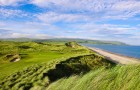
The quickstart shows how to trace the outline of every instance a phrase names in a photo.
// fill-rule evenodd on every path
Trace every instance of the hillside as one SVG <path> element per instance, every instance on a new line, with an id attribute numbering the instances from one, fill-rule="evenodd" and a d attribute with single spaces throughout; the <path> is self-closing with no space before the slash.
<path id="1" fill-rule="evenodd" d="M 74 41 L 78 43 L 83 43 L 96 44 L 106 44 L 119 45 L 127 45 L 127 44 L 122 42 L 116 41 L 110 41 L 96 40 L 83 39 L 69 38 L 61 38 L 47 39 L 39 39 L 25 38 L 11 38 L 7 39 L 0 39 L 3 41 L 10 41 L 23 42 L 29 41 L 42 42 L 67 42 Z"/>
<path id="2" fill-rule="evenodd" d="M 140 65 L 125 65 L 123 66 L 117 66 L 113 68 L 109 69 L 105 70 L 107 69 L 102 68 L 95 71 L 92 71 L 84 75 L 75 75 L 68 78 L 64 78 L 59 80 L 58 81 L 51 84 L 46 90 L 139 90 L 140 88 L 140 77 L 139 79 L 140 73 Z"/>
<path id="3" fill-rule="evenodd" d="M 90 71 L 91 70 L 95 70 L 101 67 L 108 68 L 110 68 L 116 64 L 113 63 L 108 61 L 101 57 L 94 54 L 90 54 L 92 55 L 86 55 L 82 56 L 74 57 L 68 59 L 64 59 L 56 60 L 50 63 L 46 64 L 42 64 L 34 65 L 23 70 L 24 71 L 19 71 L 3 79 L 0 83 L 2 89 L 5 90 L 10 90 L 8 89 L 17 90 L 19 89 L 24 90 L 30 90 L 28 89 L 34 90 L 38 87 L 40 87 L 41 88 L 36 90 L 42 90 L 45 86 L 46 87 L 53 82 L 54 82 L 59 79 L 66 77 L 68 77 L 75 74 L 78 75 L 82 75 Z M 56 89 L 52 89 L 50 90 L 54 90 Z"/>
<path id="4" fill-rule="evenodd" d="M 1 63 L 0 70 L 0 90 L 11 90 L 9 89 L 16 90 L 27 90 L 31 89 L 36 90 L 33 88 L 40 87 L 47 87 L 50 83 L 54 82 L 59 79 L 66 77 L 68 77 L 75 74 L 79 75 L 83 75 L 91 70 L 95 70 L 101 67 L 108 68 L 110 68 L 116 65 L 116 64 L 107 60 L 103 57 L 88 49 L 79 45 L 74 42 L 67 43 L 57 42 L 15 42 L 1 41 L 0 44 L 0 65 Z M 13 62 L 13 60 L 17 60 L 18 58 L 18 61 Z"/>
<path id="5" fill-rule="evenodd" d="M 37 64 L 45 63 L 56 60 L 57 58 L 58 60 L 61 59 L 68 58 L 81 55 L 86 55 L 92 53 L 87 49 L 83 47 L 79 46 L 75 47 L 77 48 L 72 48 L 65 45 L 65 43 L 61 43 L 49 42 L 40 43 L 36 42 L 17 42 L 1 41 L 0 44 L 0 75 L 0 79 L 6 76 L 19 70 L 21 70 L 29 66 Z M 11 62 L 16 59 L 21 59 L 17 62 Z"/>
<path id="6" fill-rule="evenodd" d="M 82 39 L 78 39 L 64 38 L 58 38 L 56 39 L 48 39 L 48 41 L 59 41 L 60 42 L 61 41 L 62 42 L 75 41 L 78 43 L 83 43 L 96 44 L 106 44 L 119 45 L 128 45 L 122 42 L 114 41 L 110 41 L 96 40 Z"/>
<path id="7" fill-rule="evenodd" d="M 136 90 L 140 87 L 139 80 L 140 82 L 139 75 L 140 65 L 118 65 L 115 63 L 98 54 L 93 51 L 79 45 L 75 42 L 66 42 L 68 43 L 54 41 L 40 42 L 19 42 L 5 41 L 1 41 L 0 44 L 0 65 L 1 63 L 0 70 L 0 90 L 111 90 L 109 89 L 117 90 L 121 90 L 119 89 L 126 90 Z M 12 61 L 15 60 L 17 61 Z"/>

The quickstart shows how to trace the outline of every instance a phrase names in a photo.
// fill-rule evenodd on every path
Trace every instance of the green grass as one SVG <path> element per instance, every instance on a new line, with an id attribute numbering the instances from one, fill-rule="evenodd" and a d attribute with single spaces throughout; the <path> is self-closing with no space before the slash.
<path id="1" fill-rule="evenodd" d="M 0 67 L 0 78 L 4 78 L 3 77 L 15 72 L 16 71 L 21 70 L 32 65 L 41 63 L 46 62 L 48 62 L 52 60 L 58 58 L 60 58 L 64 55 L 58 55 L 55 53 L 30 53 L 30 56 L 28 58 L 22 59 L 22 60 L 18 62 L 10 63 L 2 64 Z"/>
<path id="2" fill-rule="evenodd" d="M 140 65 L 117 65 L 116 67 L 116 64 L 108 60 L 92 51 L 91 51 L 84 47 L 80 46 L 76 44 L 70 46 L 64 43 L 60 42 L 9 42 L 3 41 L 1 42 L 0 43 L 0 90 L 139 90 L 140 86 L 139 81 L 140 83 L 139 75 L 140 77 Z M 21 60 L 17 62 L 10 62 L 14 55 L 18 55 L 16 56 L 22 59 Z M 13 55 L 9 59 L 8 55 Z"/>
<path id="3" fill-rule="evenodd" d="M 14 90 L 18 89 L 25 90 L 32 89 L 34 90 L 34 88 L 38 87 L 42 89 L 47 86 L 51 83 L 55 81 L 64 77 L 69 77 L 71 75 L 75 74 L 80 75 L 86 73 L 91 70 L 95 70 L 101 67 L 108 68 L 112 68 L 110 67 L 114 66 L 114 63 L 108 61 L 102 57 L 99 56 L 95 54 L 92 54 L 88 55 L 84 55 L 68 58 L 70 59 L 63 58 L 65 57 L 58 59 L 50 61 L 52 62 L 46 63 L 38 64 L 28 67 L 25 69 L 21 71 L 19 71 L 8 76 L 3 79 L 0 83 L 2 89 L 6 90 L 10 89 Z"/>
<path id="4" fill-rule="evenodd" d="M 31 66 L 35 64 L 47 63 L 53 60 L 58 59 L 63 57 L 68 58 L 72 56 L 75 56 L 85 54 L 89 54 L 90 52 L 90 51 L 84 48 L 79 46 L 78 48 L 71 48 L 64 45 L 66 44 L 62 43 L 48 42 L 43 43 L 29 42 L 6 42 L 2 41 L 1 43 L 0 41 L 0 80 L 8 75 L 20 70 L 22 70 L 27 67 Z M 14 62 L 12 63 L 7 60 L 4 59 L 4 57 L 8 54 L 21 54 L 21 60 L 17 62 Z M 76 52 L 73 52 L 74 51 Z"/>
<path id="5" fill-rule="evenodd" d="M 63 61 L 64 61 L 71 57 L 74 57 L 82 55 L 92 54 L 93 52 L 83 47 L 79 46 L 78 46 L 75 48 L 68 47 L 64 44 L 66 43 L 46 42 L 41 43 L 35 42 L 7 42 L 4 41 L 0 42 L 0 83 L 0 89 L 12 89 L 14 90 L 18 88 L 25 89 L 30 88 L 37 85 L 45 85 L 49 80 L 43 75 L 46 73 L 51 69 L 55 68 L 55 65 L 60 62 Z M 17 62 L 10 62 L 10 59 L 12 58 L 6 59 L 7 55 L 15 55 L 15 54 L 20 56 L 21 58 L 21 60 Z M 42 84 L 40 83 L 45 82 Z"/>
<path id="6" fill-rule="evenodd" d="M 55 81 L 64 77 L 68 77 L 74 74 L 81 75 L 79 74 L 84 74 L 94 69 L 94 70 L 101 67 L 109 68 L 115 65 L 113 63 L 109 61 L 108 61 L 102 57 L 84 47 L 75 44 L 73 48 L 65 45 L 65 43 L 58 43 L 48 42 L 44 43 L 28 42 L 4 42 L 2 43 L 1 44 L 1 51 L 1 57 L 0 64 L 1 62 L 0 71 L 0 80 L 1 78 L 0 85 L 0 89 L 5 90 L 10 90 L 8 89 L 16 90 L 20 90 L 18 89 L 24 90 L 35 89 L 33 88 L 39 87 L 43 88 L 48 86 L 51 83 Z M 20 55 L 21 59 L 20 61 L 16 62 L 11 62 L 7 59 L 3 58 L 10 54 L 16 54 Z"/>
<path id="7" fill-rule="evenodd" d="M 85 75 L 81 76 L 78 75 L 72 76 L 68 78 L 64 78 L 57 81 L 51 84 L 46 90 L 139 90 L 140 88 L 140 77 L 139 79 L 140 73 L 140 65 L 125 65 L 121 66 L 119 65 L 113 68 L 109 69 L 107 69 L 101 68 L 90 72 Z"/>

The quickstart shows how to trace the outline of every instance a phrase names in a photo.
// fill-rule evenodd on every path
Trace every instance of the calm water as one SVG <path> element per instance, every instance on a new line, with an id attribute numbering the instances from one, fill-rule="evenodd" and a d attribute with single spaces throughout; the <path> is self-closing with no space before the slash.
<path id="1" fill-rule="evenodd" d="M 125 46 L 120 45 L 122 46 L 118 45 L 104 45 L 90 44 L 83 44 L 81 45 L 92 47 L 98 48 L 111 52 L 123 55 L 136 58 L 140 58 L 140 46 L 127 46 L 123 45 Z"/>

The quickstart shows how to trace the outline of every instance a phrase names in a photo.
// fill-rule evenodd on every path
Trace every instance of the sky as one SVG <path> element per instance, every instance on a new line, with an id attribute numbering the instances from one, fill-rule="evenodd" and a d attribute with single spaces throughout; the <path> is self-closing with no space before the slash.
<path id="1" fill-rule="evenodd" d="M 100 40 L 119 41 L 134 45 L 140 45 L 140 0 L 0 0 L 0 38 L 38 38 L 42 39 L 55 38 L 78 38 L 87 39 Z"/>

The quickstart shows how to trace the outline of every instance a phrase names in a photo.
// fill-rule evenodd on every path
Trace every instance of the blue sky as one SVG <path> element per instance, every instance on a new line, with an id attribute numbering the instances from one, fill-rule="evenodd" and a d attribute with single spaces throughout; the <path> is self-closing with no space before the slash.
<path id="1" fill-rule="evenodd" d="M 79 38 L 90 39 L 116 41 L 121 41 L 130 44 L 136 45 L 140 45 L 140 1 L 138 0 L 0 0 L 0 38 L 20 38 L 24 37 L 31 38 L 39 38 L 43 39 L 52 38 Z"/>

